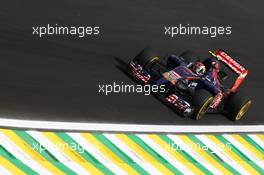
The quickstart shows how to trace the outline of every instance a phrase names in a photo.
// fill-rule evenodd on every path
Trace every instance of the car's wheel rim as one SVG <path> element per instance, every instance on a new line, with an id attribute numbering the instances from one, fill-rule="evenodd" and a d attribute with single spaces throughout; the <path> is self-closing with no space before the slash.
<path id="1" fill-rule="evenodd" d="M 149 67 L 155 63 L 155 62 L 159 61 L 159 57 L 154 57 L 147 63 L 146 63 L 145 67 Z"/>
<path id="2" fill-rule="evenodd" d="M 198 113 L 197 114 L 196 118 L 197 120 L 201 119 L 209 107 L 213 99 L 213 97 L 210 97 L 210 99 L 209 97 L 200 109 Z"/>
<path id="3" fill-rule="evenodd" d="M 245 104 L 244 104 L 237 114 L 235 120 L 240 120 L 244 115 L 247 111 L 251 105 L 251 103 L 253 102 L 249 101 Z"/>
<path id="4" fill-rule="evenodd" d="M 151 63 L 155 62 L 159 60 L 159 57 L 155 57 L 151 59 L 150 62 Z"/>

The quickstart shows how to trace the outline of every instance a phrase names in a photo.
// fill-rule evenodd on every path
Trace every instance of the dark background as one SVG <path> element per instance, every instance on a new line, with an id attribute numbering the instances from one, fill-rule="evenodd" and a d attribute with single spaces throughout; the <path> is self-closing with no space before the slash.
<path id="1" fill-rule="evenodd" d="M 207 0 L 202 1 L 188 0 L 104 0 L 97 1 L 93 0 L 9 0 L 0 2 L 0 116 L 7 118 L 85 122 L 135 123 L 146 124 L 264 124 L 262 112 L 264 106 L 262 101 L 264 84 L 263 77 L 263 35 L 264 1 L 260 0 L 251 1 L 245 0 L 219 0 L 215 1 Z M 187 49 L 193 50 L 205 57 L 209 49 L 224 49 L 251 71 L 244 85 L 244 89 L 253 101 L 253 105 L 245 119 L 235 123 L 220 115 L 207 115 L 202 120 L 198 121 L 180 117 L 163 105 L 153 97 L 140 94 L 118 94 L 106 96 L 98 93 L 98 84 L 117 82 L 135 83 L 117 68 L 118 63 L 115 58 L 127 61 L 135 56 L 140 50 L 147 46 L 157 48 L 161 53 L 170 52 L 180 53 Z M 53 25 L 100 26 L 101 35 L 82 38 L 75 36 L 48 36 L 41 38 L 32 35 L 32 26 Z M 213 38 L 206 36 L 178 36 L 171 38 L 164 35 L 164 26 L 178 26 L 180 23 L 184 25 L 201 26 L 232 26 L 232 35 Z"/>

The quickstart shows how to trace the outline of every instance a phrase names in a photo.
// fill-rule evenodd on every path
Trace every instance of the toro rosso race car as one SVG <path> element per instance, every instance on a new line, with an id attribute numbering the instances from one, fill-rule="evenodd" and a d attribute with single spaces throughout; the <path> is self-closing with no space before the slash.
<path id="1" fill-rule="evenodd" d="M 185 51 L 180 55 L 168 54 L 162 58 L 158 56 L 154 50 L 149 48 L 145 48 L 127 65 L 127 70 L 134 79 L 143 84 L 164 86 L 164 91 L 153 94 L 161 100 L 167 105 L 179 113 L 180 115 L 190 117 L 197 120 L 202 118 L 205 113 L 218 113 L 225 114 L 232 120 L 236 121 L 241 119 L 245 115 L 251 104 L 251 100 L 243 95 L 238 90 L 248 73 L 248 70 L 246 69 L 222 50 L 213 51 L 209 51 L 210 57 L 202 60 L 189 51 Z M 229 86 L 225 85 L 225 81 L 230 77 L 225 69 L 235 75 L 234 78 Z"/>

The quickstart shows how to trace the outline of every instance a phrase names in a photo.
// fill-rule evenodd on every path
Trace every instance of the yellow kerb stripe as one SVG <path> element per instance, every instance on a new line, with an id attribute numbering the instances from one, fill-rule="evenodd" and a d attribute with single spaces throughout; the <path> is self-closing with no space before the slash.
<path id="1" fill-rule="evenodd" d="M 92 134 L 88 133 L 81 133 L 81 135 L 85 140 L 91 144 L 96 145 L 95 147 L 105 156 L 113 163 L 114 163 L 123 170 L 129 174 L 134 175 L 138 175 L 138 173 L 131 167 L 125 162 L 124 162 L 108 148 L 94 137 Z"/>
<path id="2" fill-rule="evenodd" d="M 256 134 L 257 137 L 261 139 L 262 142 L 264 142 L 264 134 Z"/>
<path id="3" fill-rule="evenodd" d="M 224 146 L 223 151 L 230 157 L 239 164 L 247 170 L 250 174 L 254 174 L 255 175 L 259 174 L 258 172 L 245 161 L 243 160 L 225 145 Z M 218 140 L 215 136 L 211 135 L 207 135 L 208 138 L 217 145 L 223 145 L 223 143 Z"/>
<path id="4" fill-rule="evenodd" d="M 59 175 L 66 174 L 64 173 L 48 161 L 47 161 L 41 156 L 29 145 L 25 142 L 19 137 L 11 130 L 7 130 L 1 129 L 0 131 L 6 136 L 18 147 L 25 153 L 29 156 L 31 157 L 31 159 L 35 160 L 43 167 L 49 171 L 53 173 L 55 173 Z"/>
<path id="5" fill-rule="evenodd" d="M 26 173 L 25 173 L 10 162 L 4 158 L 5 157 L 0 156 L 0 164 L 6 168 L 7 170 L 8 168 L 8 171 L 15 175 L 26 175 Z"/>
<path id="6" fill-rule="evenodd" d="M 78 164 L 84 169 L 88 172 L 92 174 L 101 175 L 103 175 L 103 173 L 95 167 L 89 162 L 84 159 L 76 152 L 70 148 L 68 148 L 64 149 L 64 147 L 58 146 L 59 147 L 55 147 L 60 150 L 64 153 L 72 160 Z M 66 143 L 53 133 L 51 132 L 43 132 L 43 135 L 47 137 L 53 144 L 58 145 L 65 145 Z"/>
<path id="7" fill-rule="evenodd" d="M 205 174 L 202 171 L 193 164 L 191 163 L 186 159 L 174 148 L 170 145 L 165 142 L 158 136 L 154 134 L 152 134 L 147 137 L 149 137 L 156 143 L 161 147 L 164 148 L 165 151 L 176 159 L 180 162 L 195 174 L 199 175 L 200 174 Z"/>
<path id="8" fill-rule="evenodd" d="M 123 141 L 123 142 L 139 155 L 147 162 L 151 164 L 163 174 L 169 175 L 174 173 L 172 172 L 163 165 L 160 163 L 154 158 L 149 154 L 142 148 L 130 139 L 129 138 L 127 135 L 123 134 L 116 134 L 116 137 Z"/>
<path id="9" fill-rule="evenodd" d="M 194 149 L 192 150 L 199 154 L 207 163 L 209 163 L 219 170 L 221 172 L 226 175 L 231 174 L 233 173 L 230 172 L 225 168 L 217 161 L 210 156 L 201 148 L 194 147 L 198 149 Z M 195 144 L 191 139 L 184 135 L 180 135 L 179 137 L 182 141 L 188 145 L 192 145 Z"/>
<path id="10" fill-rule="evenodd" d="M 264 155 L 258 150 L 253 146 L 243 139 L 241 135 L 235 134 L 230 135 L 233 137 L 239 142 L 243 145 L 244 145 L 245 148 L 249 150 L 250 154 L 251 153 L 256 157 L 258 158 L 256 159 L 262 160 L 264 159 Z"/>

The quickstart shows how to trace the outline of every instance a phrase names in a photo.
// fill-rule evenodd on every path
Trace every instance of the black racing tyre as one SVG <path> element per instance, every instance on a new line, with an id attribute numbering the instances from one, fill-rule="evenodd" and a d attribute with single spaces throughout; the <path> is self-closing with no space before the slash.
<path id="1" fill-rule="evenodd" d="M 198 120 L 202 118 L 210 106 L 211 103 L 213 99 L 213 97 L 211 93 L 204 89 L 203 89 L 196 91 L 193 97 L 192 102 L 192 103 L 194 107 L 194 111 L 192 115 L 192 118 L 196 120 Z"/>
<path id="2" fill-rule="evenodd" d="M 144 68 L 146 68 L 151 67 L 149 66 L 156 62 L 159 61 L 160 57 L 158 55 L 153 49 L 149 48 L 147 48 L 143 49 L 134 59 L 134 61 L 135 61 L 139 64 Z"/>
<path id="3" fill-rule="evenodd" d="M 190 62 L 194 62 L 198 60 L 197 55 L 195 55 L 195 53 L 189 50 L 185 51 L 179 56 L 185 59 L 186 61 Z"/>
<path id="4" fill-rule="evenodd" d="M 248 98 L 244 96 L 243 96 L 241 92 L 236 92 L 238 93 L 234 94 L 230 97 L 225 105 L 225 109 L 227 113 L 227 115 L 231 120 L 236 121 L 237 121 L 244 117 L 246 112 L 247 112 L 251 105 L 252 101 Z"/>

